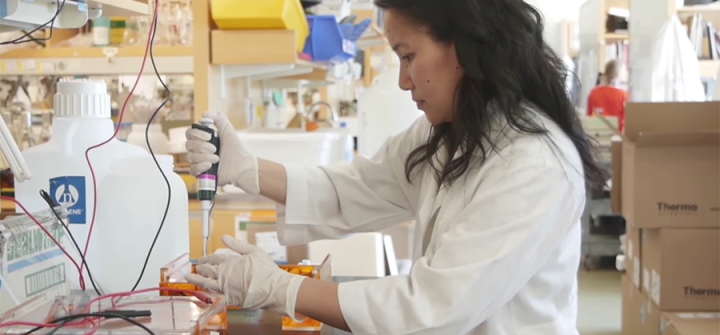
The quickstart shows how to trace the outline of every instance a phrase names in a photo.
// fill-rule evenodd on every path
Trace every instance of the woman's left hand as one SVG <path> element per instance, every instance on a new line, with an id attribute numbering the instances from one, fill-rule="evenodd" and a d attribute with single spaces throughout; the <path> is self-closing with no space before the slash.
<path id="1" fill-rule="evenodd" d="M 198 262 L 196 269 L 197 274 L 188 274 L 185 278 L 188 282 L 208 290 L 225 294 L 227 305 L 239 307 L 246 309 L 268 309 L 285 316 L 295 317 L 295 306 L 299 288 L 305 277 L 288 273 L 278 267 L 266 253 L 257 247 L 225 235 L 221 240 L 232 251 L 228 253 L 217 253 L 203 257 Z"/>

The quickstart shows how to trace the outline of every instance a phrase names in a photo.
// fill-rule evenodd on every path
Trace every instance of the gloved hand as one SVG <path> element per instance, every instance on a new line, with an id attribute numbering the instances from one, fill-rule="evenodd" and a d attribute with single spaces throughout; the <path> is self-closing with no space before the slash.
<path id="1" fill-rule="evenodd" d="M 189 274 L 184 278 L 190 283 L 211 291 L 222 293 L 226 296 L 227 304 L 245 309 L 268 309 L 279 314 L 290 317 L 299 322 L 301 317 L 295 315 L 295 305 L 299 288 L 305 277 L 288 273 L 277 266 L 264 251 L 254 246 L 232 238 L 226 235 L 222 239 L 223 243 L 234 252 L 222 254 L 215 254 L 203 257 L 199 260 L 196 269 L 197 274 Z"/>
<path id="2" fill-rule="evenodd" d="M 212 119 L 217 130 L 220 141 L 220 155 L 216 155 L 217 149 L 209 142 L 211 135 L 198 129 L 189 128 L 186 133 L 186 148 L 188 152 L 188 159 L 191 164 L 190 173 L 196 176 L 210 169 L 212 165 L 219 162 L 218 171 L 218 187 L 231 184 L 242 189 L 249 194 L 257 195 L 260 191 L 257 159 L 244 148 L 232 125 L 223 113 L 208 112 L 203 115 L 204 118 Z"/>

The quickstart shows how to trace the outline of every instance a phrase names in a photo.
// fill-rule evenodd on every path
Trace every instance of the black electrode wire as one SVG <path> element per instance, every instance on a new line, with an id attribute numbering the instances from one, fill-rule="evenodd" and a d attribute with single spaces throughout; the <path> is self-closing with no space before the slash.
<path id="1" fill-rule="evenodd" d="M 149 130 L 153 121 L 166 104 L 170 102 L 172 98 L 172 93 L 162 79 L 155 62 L 153 52 L 153 48 L 157 26 L 157 16 L 156 16 L 151 26 L 152 32 L 151 36 L 149 53 L 151 62 L 155 73 L 157 77 L 167 94 L 167 97 L 154 112 L 148 122 L 145 130 L 146 142 L 149 151 L 155 163 L 167 186 L 168 195 L 165 210 L 159 227 L 145 260 L 140 274 L 135 284 L 131 290 L 131 292 L 136 290 L 140 283 L 143 277 L 152 254 L 154 248 L 161 233 L 167 217 L 171 203 L 172 195 L 171 185 L 161 166 L 160 166 L 154 153 L 149 138 Z"/>
<path id="2" fill-rule="evenodd" d="M 67 0 L 62 0 L 61 4 L 58 0 L 56 3 L 58 4 L 56 12 L 51 20 L 27 32 L 23 35 L 13 40 L 9 41 L 0 42 L 0 45 L 20 44 L 43 41 L 48 41 L 52 38 L 54 29 L 53 28 L 55 21 L 64 7 Z M 49 25 L 50 27 L 50 31 L 48 36 L 43 38 L 35 38 L 30 36 Z M 26 38 L 30 39 L 22 40 Z"/>
<path id="3" fill-rule="evenodd" d="M 45 335 L 53 335 L 55 334 L 64 327 L 67 323 L 72 322 L 68 319 L 63 321 L 57 326 Z"/>
<path id="4" fill-rule="evenodd" d="M 51 197 L 45 190 L 41 190 L 40 193 L 41 196 L 49 206 L 51 211 L 64 229 L 68 234 L 73 244 L 81 258 L 81 260 L 87 270 L 88 276 L 94 289 L 96 294 L 99 296 L 105 295 L 98 288 L 92 275 L 90 269 L 82 252 L 72 233 L 69 228 L 60 217 L 55 210 L 56 205 Z"/>
<path id="5" fill-rule="evenodd" d="M 142 329 L 151 335 L 156 335 L 153 331 L 146 326 L 139 322 L 122 314 L 110 312 L 84 313 L 70 315 L 58 318 L 49 322 L 49 324 L 54 324 L 59 323 L 51 332 L 46 335 L 54 334 L 68 323 L 75 320 L 79 319 L 99 317 L 101 318 L 112 319 L 114 318 L 121 319 L 134 325 Z M 24 333 L 20 335 L 28 335 L 32 334 L 46 327 L 36 327 Z"/>
<path id="6" fill-rule="evenodd" d="M 46 47 L 46 43 L 43 41 L 36 38 L 31 35 L 29 35 L 28 38 L 33 42 L 34 42 L 41 47 Z M 21 30 L 22 33 L 27 34 L 27 31 L 25 30 Z"/>

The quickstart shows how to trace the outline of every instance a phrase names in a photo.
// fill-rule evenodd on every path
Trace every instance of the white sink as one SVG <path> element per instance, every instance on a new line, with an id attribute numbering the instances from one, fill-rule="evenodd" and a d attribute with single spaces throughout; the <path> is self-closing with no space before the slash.
<path id="1" fill-rule="evenodd" d="M 283 164 L 293 164 L 317 166 L 327 165 L 345 160 L 345 147 L 349 132 L 345 129 L 322 129 L 312 132 L 306 132 L 302 130 L 270 129 L 255 129 L 239 131 L 237 133 L 246 149 L 257 157 Z"/>

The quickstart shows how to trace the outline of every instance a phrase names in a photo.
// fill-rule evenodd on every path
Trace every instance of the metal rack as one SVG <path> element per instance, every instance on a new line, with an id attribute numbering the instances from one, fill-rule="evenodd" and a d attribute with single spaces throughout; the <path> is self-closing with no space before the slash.
<path id="1" fill-rule="evenodd" d="M 581 219 L 582 229 L 582 245 L 583 265 L 586 270 L 590 270 L 594 268 L 596 259 L 600 257 L 614 257 L 621 253 L 621 244 L 619 236 L 591 234 L 591 226 L 597 222 L 601 216 L 612 214 L 611 205 L 609 195 L 609 188 L 607 187 L 601 194 L 592 194 L 587 198 L 585 210 Z M 611 172 L 611 155 L 610 151 L 612 139 L 616 132 L 608 126 L 617 127 L 617 118 L 605 118 L 605 120 L 595 117 L 583 117 L 583 127 L 586 132 L 596 143 L 599 155 L 598 159 L 602 167 Z M 606 124 L 607 121 L 610 125 Z"/>

